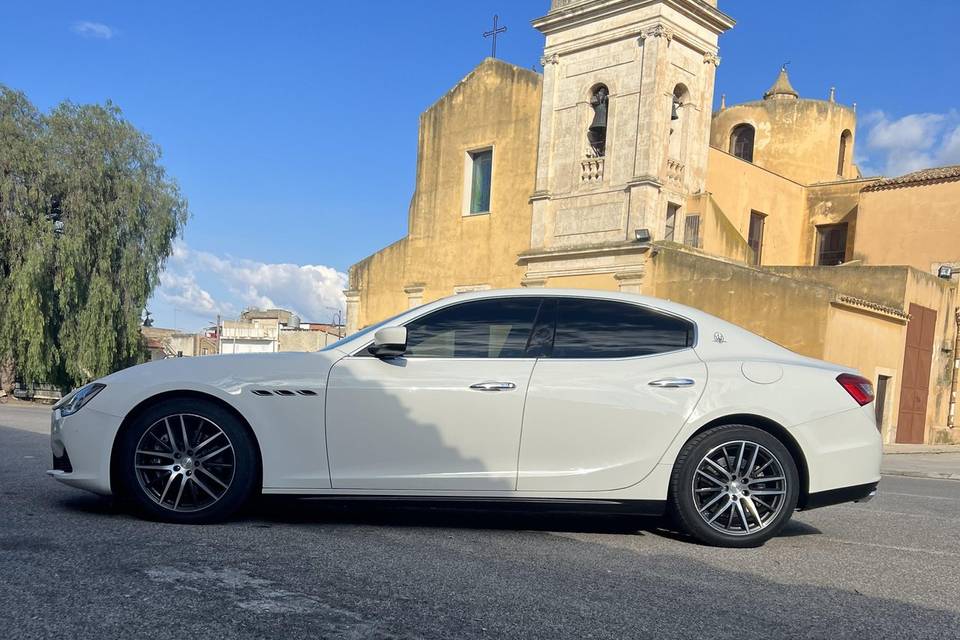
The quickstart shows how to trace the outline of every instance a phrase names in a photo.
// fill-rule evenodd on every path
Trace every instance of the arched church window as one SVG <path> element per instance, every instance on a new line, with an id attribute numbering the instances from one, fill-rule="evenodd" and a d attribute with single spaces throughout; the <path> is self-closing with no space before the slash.
<path id="1" fill-rule="evenodd" d="M 838 160 L 837 175 L 841 177 L 844 175 L 844 171 L 846 164 L 846 159 L 852 136 L 851 132 L 848 130 L 844 130 L 840 137 L 840 142 Z"/>
<path id="2" fill-rule="evenodd" d="M 740 124 L 733 128 L 730 138 L 730 146 L 729 150 L 731 154 L 744 160 L 752 163 L 753 161 L 755 130 L 753 126 L 745 124 Z"/>
<path id="3" fill-rule="evenodd" d="M 606 149 L 609 90 L 605 85 L 599 85 L 592 91 L 590 103 L 593 110 L 593 117 L 587 133 L 589 148 L 589 154 L 593 157 L 600 158 L 605 156 Z"/>

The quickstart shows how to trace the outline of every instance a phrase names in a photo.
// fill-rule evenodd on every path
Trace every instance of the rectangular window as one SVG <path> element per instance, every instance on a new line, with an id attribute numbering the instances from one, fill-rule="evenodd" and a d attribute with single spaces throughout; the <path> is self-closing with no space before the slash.
<path id="1" fill-rule="evenodd" d="M 468 186 L 470 195 L 467 209 L 467 213 L 471 214 L 488 213 L 490 209 L 490 204 L 492 180 L 492 165 L 493 149 L 468 152 L 468 160 L 470 181 Z"/>
<path id="2" fill-rule="evenodd" d="M 702 248 L 700 234 L 700 218 L 699 214 L 687 214 L 685 219 L 684 238 L 684 243 L 695 248 Z"/>
<path id="3" fill-rule="evenodd" d="M 665 225 L 664 240 L 667 241 L 674 241 L 675 237 L 676 223 L 677 214 L 680 208 L 679 205 L 670 203 L 667 207 L 666 221 Z"/>
<path id="4" fill-rule="evenodd" d="M 753 252 L 753 265 L 760 265 L 762 253 L 763 236 L 765 220 L 766 215 L 755 211 L 751 211 L 748 235 L 748 243 Z"/>
<path id="5" fill-rule="evenodd" d="M 847 223 L 817 226 L 817 266 L 834 266 L 845 262 L 847 237 Z"/>

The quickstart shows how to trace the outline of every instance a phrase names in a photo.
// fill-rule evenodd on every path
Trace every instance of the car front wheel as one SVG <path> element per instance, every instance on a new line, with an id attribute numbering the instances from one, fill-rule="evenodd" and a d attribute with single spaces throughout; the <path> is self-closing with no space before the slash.
<path id="1" fill-rule="evenodd" d="M 258 476 L 258 461 L 253 442 L 245 426 L 230 412 L 211 402 L 193 399 L 171 399 L 160 402 L 146 410 L 120 435 L 116 473 L 122 497 L 130 501 L 139 513 L 149 518 L 178 523 L 202 523 L 222 520 L 234 514 L 253 493 Z"/>
<path id="2" fill-rule="evenodd" d="M 789 519 L 796 507 L 799 491 L 799 476 L 796 465 L 790 453 L 778 439 L 765 431 L 745 425 L 723 425 L 703 432 L 686 444 L 678 457 L 671 480 L 671 506 L 677 522 L 696 539 L 711 545 L 733 547 L 752 547 L 761 545 L 780 531 Z"/>

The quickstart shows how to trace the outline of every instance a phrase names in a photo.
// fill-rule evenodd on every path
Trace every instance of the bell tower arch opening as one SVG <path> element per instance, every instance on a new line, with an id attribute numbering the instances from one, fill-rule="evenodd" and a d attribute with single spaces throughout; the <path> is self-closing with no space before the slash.
<path id="1" fill-rule="evenodd" d="M 670 117 L 670 137 L 668 151 L 670 159 L 685 163 L 687 136 L 690 118 L 689 109 L 692 103 L 689 89 L 683 83 L 679 83 L 673 88 Z"/>
<path id="2" fill-rule="evenodd" d="M 609 90 L 605 84 L 598 84 L 590 92 L 590 103 L 593 113 L 591 123 L 587 131 L 588 148 L 587 156 L 591 158 L 602 158 L 606 156 Z"/>

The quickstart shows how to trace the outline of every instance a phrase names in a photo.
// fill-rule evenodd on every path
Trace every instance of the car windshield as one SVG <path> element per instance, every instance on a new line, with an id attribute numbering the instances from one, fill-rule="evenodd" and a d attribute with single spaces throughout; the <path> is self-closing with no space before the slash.
<path id="1" fill-rule="evenodd" d="M 340 348 L 346 343 L 362 337 L 373 332 L 403 315 L 407 314 L 411 310 L 408 310 L 390 317 L 378 323 L 369 326 L 355 333 L 344 337 L 320 349 L 320 351 L 326 351 Z"/>

